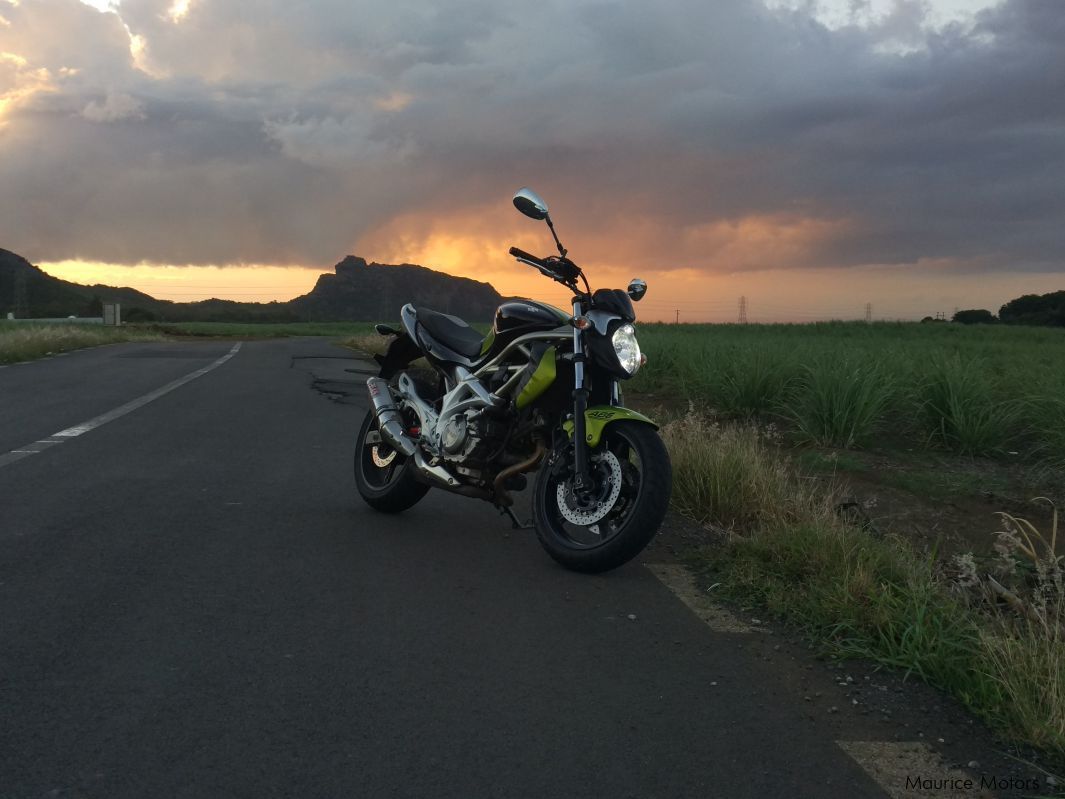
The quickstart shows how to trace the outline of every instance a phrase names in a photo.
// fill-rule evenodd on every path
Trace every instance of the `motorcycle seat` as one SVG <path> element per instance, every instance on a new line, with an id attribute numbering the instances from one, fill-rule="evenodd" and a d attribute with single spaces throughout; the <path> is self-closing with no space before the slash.
<path id="1" fill-rule="evenodd" d="M 469 359 L 476 358 L 480 353 L 484 340 L 483 336 L 458 317 L 424 308 L 416 308 L 417 321 L 430 336 L 455 352 Z"/>

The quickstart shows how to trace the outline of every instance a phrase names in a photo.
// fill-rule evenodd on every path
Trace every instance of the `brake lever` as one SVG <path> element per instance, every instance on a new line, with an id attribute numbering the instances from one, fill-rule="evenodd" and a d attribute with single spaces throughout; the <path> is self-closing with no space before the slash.
<path id="1" fill-rule="evenodd" d="M 521 263 L 531 266 L 544 275 L 568 288 L 575 288 L 576 284 L 575 278 L 568 279 L 561 275 L 539 264 L 519 256 L 515 256 L 516 260 Z M 570 262 L 569 263 L 575 268 L 580 269 Z"/>
<path id="2" fill-rule="evenodd" d="M 518 261 L 532 267 L 541 274 L 556 280 L 558 279 L 558 275 L 537 263 L 530 261 L 526 258 L 517 258 Z"/>

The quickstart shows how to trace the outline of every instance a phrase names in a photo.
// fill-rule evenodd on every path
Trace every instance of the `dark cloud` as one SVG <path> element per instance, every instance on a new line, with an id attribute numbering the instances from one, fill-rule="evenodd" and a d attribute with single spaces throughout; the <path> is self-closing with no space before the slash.
<path id="1" fill-rule="evenodd" d="M 74 0 L 0 1 L 0 51 L 18 55 L 0 62 L 0 95 L 16 96 L 0 126 L 0 238 L 5 245 L 41 261 L 74 257 L 115 262 L 325 264 L 396 220 L 445 216 L 461 226 L 463 208 L 506 207 L 509 190 L 528 182 L 561 201 L 573 237 L 649 249 L 674 265 L 722 269 L 722 261 L 702 257 L 701 242 L 775 223 L 806 232 L 783 252 L 727 249 L 731 268 L 913 263 L 935 259 L 1002 269 L 1054 270 L 1065 263 L 1065 9 L 1059 0 L 1007 0 L 967 25 L 931 26 L 925 3 L 907 0 L 877 24 L 826 29 L 807 10 L 773 11 L 757 0 L 643 2 L 547 0 L 536 4 L 475 0 L 452 3 L 265 0 L 254 4 L 193 0 L 184 19 L 169 18 L 170 2 L 123 0 L 119 13 L 101 14 Z"/>

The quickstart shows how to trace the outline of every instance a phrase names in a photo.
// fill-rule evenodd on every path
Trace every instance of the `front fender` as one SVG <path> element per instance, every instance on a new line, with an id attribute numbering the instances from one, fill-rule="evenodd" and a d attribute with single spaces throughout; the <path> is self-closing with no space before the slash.
<path id="1" fill-rule="evenodd" d="M 625 420 L 648 424 L 657 430 L 659 426 L 651 419 L 635 411 L 620 407 L 599 405 L 586 408 L 585 417 L 586 440 L 589 447 L 594 448 L 598 445 L 604 429 L 610 424 L 616 421 Z M 563 423 L 563 428 L 571 438 L 573 434 L 574 423 L 570 420 Z"/>

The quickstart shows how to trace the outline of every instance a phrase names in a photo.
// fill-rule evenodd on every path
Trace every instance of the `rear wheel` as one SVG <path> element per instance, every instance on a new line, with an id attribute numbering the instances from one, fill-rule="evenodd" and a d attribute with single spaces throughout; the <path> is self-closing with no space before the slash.
<path id="1" fill-rule="evenodd" d="M 413 466 L 405 457 L 382 441 L 372 441 L 374 437 L 379 438 L 376 416 L 372 407 L 368 412 L 357 437 L 354 458 L 354 470 L 356 486 L 360 495 L 367 504 L 379 511 L 390 513 L 399 513 L 413 506 L 427 493 L 430 487 L 416 480 Z"/>
<path id="2" fill-rule="evenodd" d="M 583 492 L 574 491 L 571 453 L 560 453 L 556 462 L 547 464 L 540 470 L 534 491 L 533 510 L 537 535 L 543 548 L 558 562 L 571 570 L 593 573 L 606 571 L 624 564 L 642 551 L 656 533 L 667 511 L 671 489 L 671 466 L 667 450 L 657 433 L 647 424 L 619 421 L 609 425 L 604 432 L 599 446 L 590 453 L 591 490 Z"/>

